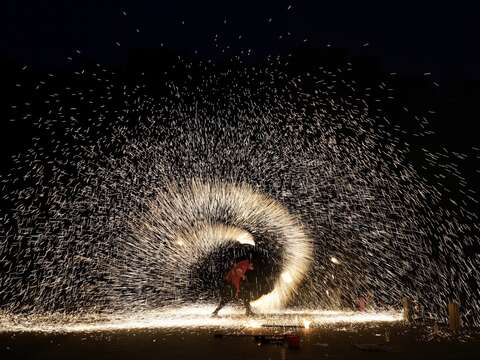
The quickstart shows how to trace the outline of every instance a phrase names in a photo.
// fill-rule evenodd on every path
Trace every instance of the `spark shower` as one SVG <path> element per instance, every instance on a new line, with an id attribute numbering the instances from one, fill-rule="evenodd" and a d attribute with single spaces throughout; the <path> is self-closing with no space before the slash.
<path id="1" fill-rule="evenodd" d="M 418 117 L 416 125 L 407 130 L 390 117 L 388 109 L 393 90 L 387 78 L 373 89 L 361 87 L 351 75 L 353 65 L 347 62 L 300 73 L 289 70 L 290 57 L 269 58 L 264 65 L 255 67 L 232 59 L 222 70 L 211 64 L 178 58 L 176 66 L 186 73 L 181 79 L 166 76 L 155 81 L 162 90 L 154 92 L 138 78 L 133 83 L 99 65 L 83 68 L 63 83 L 43 82 L 39 101 L 19 109 L 13 123 L 32 122 L 31 144 L 12 157 L 9 170 L 1 175 L 3 201 L 0 250 L 0 304 L 3 314 L 20 315 L 112 313 L 125 314 L 213 301 L 215 290 L 196 285 L 200 281 L 192 269 L 220 247 L 230 243 L 248 244 L 263 251 L 277 270 L 272 290 L 253 302 L 261 310 L 291 306 L 325 310 L 352 303 L 362 294 L 372 293 L 378 308 L 394 310 L 405 295 L 421 302 L 427 314 L 438 318 L 449 299 L 467 299 L 464 312 L 473 324 L 480 324 L 479 257 L 465 257 L 464 247 L 478 240 L 478 220 L 467 199 L 473 194 L 458 169 L 457 160 L 446 150 L 433 151 L 422 147 L 423 165 L 429 173 L 456 178 L 466 195 L 464 203 L 451 202 L 446 205 L 442 183 L 428 180 L 410 159 L 409 136 L 428 140 L 431 133 L 427 116 Z"/>

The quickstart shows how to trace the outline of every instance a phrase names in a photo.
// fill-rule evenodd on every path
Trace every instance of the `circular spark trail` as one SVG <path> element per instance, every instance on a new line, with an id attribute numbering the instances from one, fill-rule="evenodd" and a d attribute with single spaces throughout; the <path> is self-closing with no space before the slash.
<path id="1" fill-rule="evenodd" d="M 188 272 L 200 261 L 225 243 L 231 242 L 248 243 L 258 246 L 272 246 L 281 248 L 280 262 L 283 275 L 288 273 L 289 281 L 282 277 L 275 283 L 273 291 L 254 301 L 252 305 L 260 311 L 283 308 L 307 273 L 313 256 L 313 243 L 306 234 L 301 224 L 278 202 L 254 190 L 246 184 L 233 185 L 215 181 L 207 183 L 193 181 L 183 185 L 169 185 L 149 202 L 145 213 L 132 220 L 128 234 L 128 239 L 121 239 L 119 244 L 124 244 L 125 249 L 120 249 L 120 253 L 128 254 L 126 260 L 141 264 L 145 255 L 155 254 L 154 258 L 148 258 L 148 266 L 125 267 L 115 268 L 116 264 L 123 264 L 119 260 L 108 269 L 114 289 L 123 289 L 122 282 L 128 283 L 128 278 L 145 279 L 144 273 L 150 265 L 159 267 L 167 274 L 174 273 L 177 278 L 188 279 Z M 176 291 L 181 294 L 184 290 L 185 283 L 172 284 L 163 291 Z M 154 281 L 164 280 L 165 275 L 157 279 L 147 278 L 150 285 L 155 285 Z"/>

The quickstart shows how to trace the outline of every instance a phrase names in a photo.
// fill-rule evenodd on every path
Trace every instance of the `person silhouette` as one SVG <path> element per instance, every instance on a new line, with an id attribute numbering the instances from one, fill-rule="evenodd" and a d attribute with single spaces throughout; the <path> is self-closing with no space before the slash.
<path id="1" fill-rule="evenodd" d="M 218 312 L 229 302 L 240 297 L 246 310 L 246 315 L 249 316 L 253 315 L 250 304 L 250 298 L 247 291 L 240 291 L 241 280 L 246 280 L 246 272 L 254 269 L 253 264 L 248 260 L 244 260 L 236 263 L 233 266 L 224 276 L 224 285 L 220 292 L 220 300 L 219 304 L 212 314 L 213 317 L 218 316 Z"/>

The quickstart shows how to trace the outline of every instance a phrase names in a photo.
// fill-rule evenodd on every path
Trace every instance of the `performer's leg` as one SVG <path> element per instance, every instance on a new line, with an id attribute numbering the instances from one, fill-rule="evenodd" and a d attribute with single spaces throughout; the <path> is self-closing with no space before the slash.
<path id="1" fill-rule="evenodd" d="M 242 301 L 244 306 L 246 310 L 246 314 L 247 316 L 251 316 L 254 315 L 250 305 L 250 299 L 249 292 L 245 291 L 242 295 Z"/>
<path id="2" fill-rule="evenodd" d="M 220 300 L 219 304 L 212 314 L 212 316 L 217 316 L 219 311 L 230 301 L 232 297 L 231 294 L 231 288 L 229 285 L 225 285 L 222 289 L 220 295 Z"/>
<path id="3" fill-rule="evenodd" d="M 223 295 L 220 299 L 219 306 L 218 304 L 217 308 L 213 311 L 212 316 L 217 316 L 219 311 L 228 303 L 228 298 L 227 300 L 225 296 L 224 298 Z"/>

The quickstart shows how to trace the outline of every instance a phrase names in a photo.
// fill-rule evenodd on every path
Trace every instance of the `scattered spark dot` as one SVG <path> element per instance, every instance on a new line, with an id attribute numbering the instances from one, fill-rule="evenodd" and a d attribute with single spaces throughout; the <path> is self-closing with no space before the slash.
<path id="1" fill-rule="evenodd" d="M 336 257 L 332 256 L 330 259 L 331 262 L 335 264 L 340 264 L 340 262 Z"/>

